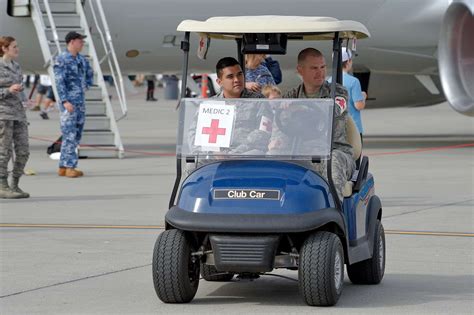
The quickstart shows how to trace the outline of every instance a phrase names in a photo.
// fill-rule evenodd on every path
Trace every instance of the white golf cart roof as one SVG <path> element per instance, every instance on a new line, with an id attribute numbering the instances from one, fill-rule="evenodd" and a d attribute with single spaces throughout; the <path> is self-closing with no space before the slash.
<path id="1" fill-rule="evenodd" d="M 371 36 L 369 32 L 365 26 L 359 22 L 348 20 L 339 20 L 334 18 L 328 17 L 288 16 L 277 16 L 267 15 L 265 16 L 243 16 L 211 17 L 205 21 L 187 20 L 182 21 L 177 27 L 177 31 L 199 33 L 207 36 L 211 38 L 222 39 L 232 39 L 241 38 L 243 34 L 250 33 L 284 33 L 288 35 L 288 39 L 319 40 L 333 40 L 335 32 L 339 32 L 340 39 L 350 39 L 354 38 L 361 39 Z"/>

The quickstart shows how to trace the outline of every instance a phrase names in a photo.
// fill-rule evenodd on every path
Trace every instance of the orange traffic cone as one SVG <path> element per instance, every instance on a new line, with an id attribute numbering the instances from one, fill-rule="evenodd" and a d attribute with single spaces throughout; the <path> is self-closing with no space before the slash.
<path id="1" fill-rule="evenodd" d="M 208 76 L 207 74 L 203 74 L 201 80 L 201 98 L 208 98 Z"/>

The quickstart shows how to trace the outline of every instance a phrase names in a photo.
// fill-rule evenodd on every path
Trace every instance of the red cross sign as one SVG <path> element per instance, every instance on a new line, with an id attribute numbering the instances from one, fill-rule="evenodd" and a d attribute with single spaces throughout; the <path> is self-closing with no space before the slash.
<path id="1" fill-rule="evenodd" d="M 201 148 L 202 150 L 207 152 L 211 150 L 217 151 L 223 148 L 230 148 L 230 144 L 233 130 L 234 116 L 235 114 L 234 105 L 226 105 L 226 103 L 221 101 L 206 100 L 199 105 L 194 145 Z"/>
<path id="2" fill-rule="evenodd" d="M 209 143 L 216 143 L 217 141 L 217 136 L 220 135 L 225 135 L 226 131 L 226 128 L 219 128 L 219 120 L 217 119 L 212 119 L 211 122 L 211 126 L 209 127 L 203 127 L 202 129 L 202 133 L 204 134 L 208 134 L 209 136 Z"/>

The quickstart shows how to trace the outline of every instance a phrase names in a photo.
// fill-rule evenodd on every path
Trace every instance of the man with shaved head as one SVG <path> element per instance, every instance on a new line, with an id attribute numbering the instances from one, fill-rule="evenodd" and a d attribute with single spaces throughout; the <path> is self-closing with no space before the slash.
<path id="1" fill-rule="evenodd" d="M 347 109 L 347 103 L 348 95 L 346 90 L 342 85 L 336 84 L 336 100 L 335 123 L 333 127 L 335 130 L 333 138 L 334 142 L 332 150 L 332 174 L 335 186 L 339 199 L 343 200 L 343 194 L 342 192 L 346 182 L 350 179 L 355 168 L 355 162 L 352 156 L 353 150 L 347 139 L 346 131 Z M 331 98 L 331 86 L 326 80 L 326 63 L 324 55 L 318 50 L 313 48 L 306 48 L 299 53 L 297 61 L 297 72 L 301 77 L 303 82 L 283 95 L 283 98 Z M 274 129 L 269 147 L 270 150 L 287 145 L 289 140 L 282 132 Z M 320 174 L 327 179 L 327 170 L 326 161 L 322 161 L 318 164 L 314 164 L 314 169 Z"/>

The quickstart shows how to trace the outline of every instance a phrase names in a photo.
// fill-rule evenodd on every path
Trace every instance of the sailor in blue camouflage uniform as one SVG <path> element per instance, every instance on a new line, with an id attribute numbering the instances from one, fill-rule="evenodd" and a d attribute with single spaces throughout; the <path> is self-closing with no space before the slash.
<path id="1" fill-rule="evenodd" d="M 339 199 L 343 200 L 343 190 L 346 183 L 351 177 L 355 169 L 355 162 L 352 156 L 353 152 L 353 147 L 347 142 L 346 126 L 348 117 L 347 106 L 348 95 L 346 90 L 342 85 L 336 84 L 336 101 L 334 133 L 334 144 L 332 150 L 332 174 L 334 183 Z M 303 79 L 303 83 L 283 95 L 283 98 L 331 98 L 331 93 L 330 85 L 326 80 L 326 64 L 324 56 L 319 50 L 312 48 L 306 48 L 299 53 L 297 70 Z M 274 151 L 277 151 L 279 147 L 290 145 L 286 136 L 274 127 L 269 146 L 270 154 Z M 312 165 L 314 170 L 327 179 L 327 170 L 326 161 L 321 161 L 321 163 Z"/>
<path id="2" fill-rule="evenodd" d="M 84 38 L 87 37 L 76 32 L 69 32 L 65 38 L 67 45 L 67 49 L 56 58 L 54 66 L 54 71 L 59 100 L 61 116 L 60 120 L 62 136 L 61 155 L 59 165 L 58 175 L 74 178 L 82 176 L 83 172 L 77 169 L 78 159 L 77 148 L 81 140 L 85 119 L 85 91 L 93 84 L 93 72 L 87 59 L 80 54 L 84 44 Z"/>

